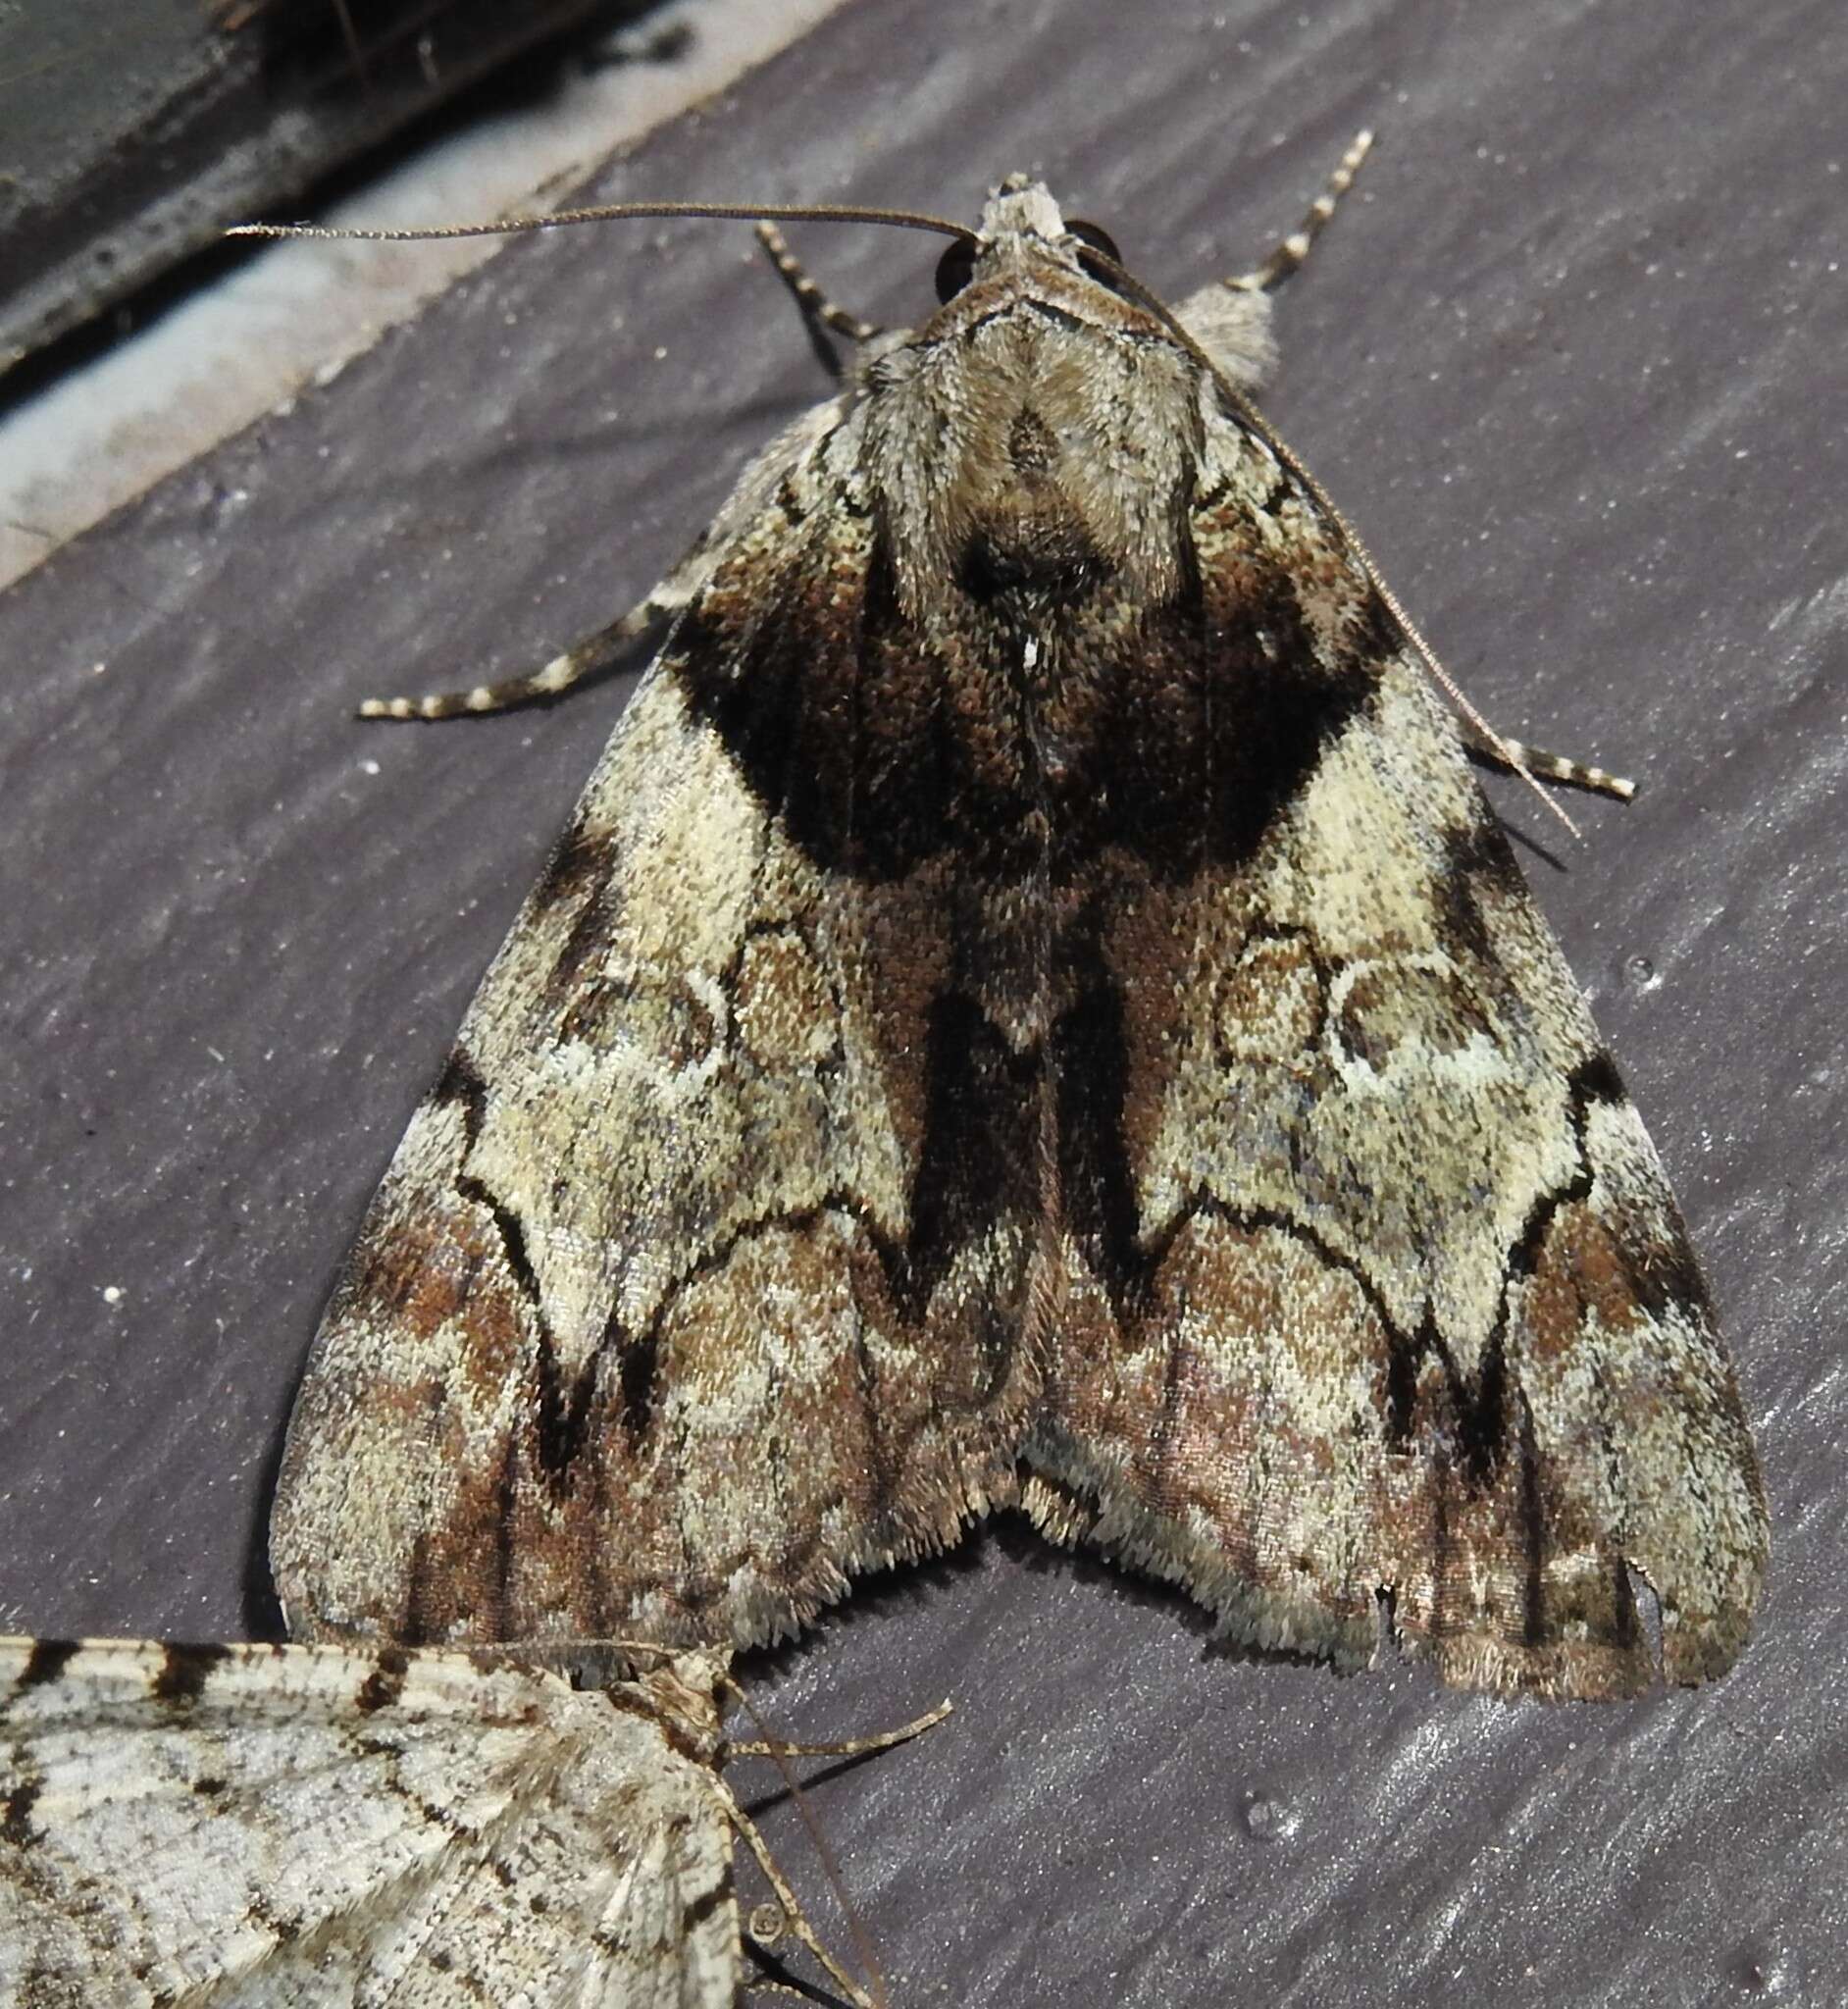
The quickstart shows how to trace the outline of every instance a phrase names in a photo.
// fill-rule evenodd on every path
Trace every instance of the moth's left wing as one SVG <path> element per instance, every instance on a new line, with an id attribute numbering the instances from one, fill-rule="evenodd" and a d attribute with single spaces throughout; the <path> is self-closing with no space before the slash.
<path id="1" fill-rule="evenodd" d="M 1199 649 L 1172 689 L 1144 690 L 1117 758 L 1136 772 L 1136 735 L 1168 710 L 1195 720 L 1168 759 L 1141 766 L 1193 802 L 1180 839 L 1117 847 L 1095 865 L 1104 969 L 1055 1051 L 1068 1164 L 1112 1169 L 1114 1204 L 1070 1211 L 1088 1182 L 1067 1176 L 1070 1289 L 1044 1419 L 1029 1444 L 1030 1506 L 1052 1533 L 1083 1536 L 1188 1588 L 1247 1641 L 1362 1660 L 1376 1645 L 1382 1595 L 1406 1640 L 1458 1683 L 1579 1694 L 1625 1692 L 1651 1677 L 1652 1660 L 1626 1572 L 1640 1570 L 1663 1602 L 1663 1658 L 1670 1679 L 1720 1673 L 1742 1646 L 1766 1555 L 1764 1492 L 1732 1371 L 1662 1167 L 1424 675 L 1337 523 L 1236 407 L 1210 404 L 1188 533 Z"/>

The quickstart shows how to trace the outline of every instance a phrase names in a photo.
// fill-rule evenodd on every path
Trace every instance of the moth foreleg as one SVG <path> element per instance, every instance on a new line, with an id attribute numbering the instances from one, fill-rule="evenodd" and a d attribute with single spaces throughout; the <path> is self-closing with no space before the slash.
<path id="1" fill-rule="evenodd" d="M 1242 276 L 1213 282 L 1182 300 L 1174 309 L 1176 318 L 1226 379 L 1243 390 L 1259 388 L 1275 363 L 1275 347 L 1270 329 L 1270 291 L 1306 260 L 1310 246 L 1328 221 L 1371 144 L 1370 132 L 1360 132 L 1297 231 L 1282 240 L 1257 269 Z"/>
<path id="2" fill-rule="evenodd" d="M 896 1729 L 857 1738 L 820 1742 L 796 1742 L 779 1739 L 731 1741 L 729 1747 L 733 1754 L 784 1758 L 804 1756 L 849 1758 L 880 1752 L 910 1740 L 946 1720 L 953 1711 L 949 1700 Z"/>
<path id="3" fill-rule="evenodd" d="M 1279 285 L 1305 263 L 1313 244 L 1334 214 L 1341 197 L 1349 190 L 1374 140 L 1371 131 L 1363 129 L 1349 146 L 1321 193 L 1313 201 L 1299 227 L 1280 241 L 1255 270 L 1220 283 L 1228 288 L 1244 291 L 1269 291 Z"/>
<path id="4" fill-rule="evenodd" d="M 1503 736 L 1498 744 L 1486 736 L 1465 716 L 1458 720 L 1466 748 L 1471 757 L 1502 772 L 1524 772 L 1535 780 L 1606 795 L 1624 801 L 1632 799 L 1637 789 L 1633 780 L 1611 773 L 1595 765 L 1540 748 Z"/>
<path id="5" fill-rule="evenodd" d="M 761 1833 L 721 1778 L 715 1776 L 706 1782 L 735 1829 L 752 1852 L 783 1912 L 790 1932 L 818 1961 L 854 2009 L 878 2009 L 878 2003 L 852 1980 L 818 1937 Z"/>
<path id="6" fill-rule="evenodd" d="M 436 720 L 467 714 L 487 714 L 556 697 L 618 660 L 628 647 L 678 602 L 664 602 L 659 587 L 627 614 L 551 659 L 538 670 L 495 683 L 415 696 L 365 699 L 359 704 L 357 716 L 368 719 Z"/>
<path id="7" fill-rule="evenodd" d="M 755 227 L 756 235 L 778 273 L 790 288 L 804 315 L 855 342 L 870 341 L 886 331 L 856 316 L 833 302 L 796 258 L 778 229 L 765 221 Z"/>
<path id="8" fill-rule="evenodd" d="M 492 712 L 555 698 L 620 659 L 628 647 L 657 622 L 669 620 L 690 604 L 731 549 L 738 535 L 754 521 L 773 496 L 780 482 L 813 450 L 839 419 L 847 405 L 836 396 L 794 419 L 747 466 L 714 520 L 654 588 L 633 610 L 533 672 L 504 681 L 457 691 L 364 701 L 358 715 L 367 719 L 429 720 Z"/>

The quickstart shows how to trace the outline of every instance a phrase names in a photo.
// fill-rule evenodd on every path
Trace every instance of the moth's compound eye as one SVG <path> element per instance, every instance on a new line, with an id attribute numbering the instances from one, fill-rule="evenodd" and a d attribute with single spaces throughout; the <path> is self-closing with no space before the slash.
<path id="1" fill-rule="evenodd" d="M 947 303 L 969 283 L 973 275 L 976 245 L 972 238 L 961 237 L 952 239 L 938 263 L 935 282 L 939 303 Z"/>
<path id="2" fill-rule="evenodd" d="M 1080 262 L 1089 276 L 1106 285 L 1113 283 L 1114 276 L 1109 270 L 1084 257 L 1084 250 L 1088 248 L 1101 254 L 1114 265 L 1122 265 L 1121 254 L 1113 238 L 1099 226 L 1082 220 L 1069 220 L 1066 225 L 1067 233 L 1080 246 Z"/>

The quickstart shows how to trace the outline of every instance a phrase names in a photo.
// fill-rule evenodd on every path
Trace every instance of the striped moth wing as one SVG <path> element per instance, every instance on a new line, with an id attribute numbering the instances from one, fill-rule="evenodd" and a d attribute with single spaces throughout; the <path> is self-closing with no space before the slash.
<path id="1" fill-rule="evenodd" d="M 0 2000 L 14 2009 L 144 2009 L 203 2001 L 228 2009 L 478 2009 L 486 2002 L 570 2009 L 733 2009 L 740 1972 L 731 1819 L 712 1789 L 722 1750 L 714 1687 L 723 1660 L 686 1655 L 608 1690 L 576 1690 L 559 1674 L 438 1650 L 0 1640 Z"/>

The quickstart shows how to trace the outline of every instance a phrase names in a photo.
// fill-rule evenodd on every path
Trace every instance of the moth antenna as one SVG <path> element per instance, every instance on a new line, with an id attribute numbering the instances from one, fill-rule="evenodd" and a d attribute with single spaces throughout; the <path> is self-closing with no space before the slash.
<path id="1" fill-rule="evenodd" d="M 1335 522 L 1383 601 L 1431 677 L 1508 769 L 1522 780 L 1545 808 L 1558 819 L 1574 840 L 1582 839 L 1579 827 L 1555 798 L 1547 794 L 1523 759 L 1521 747 L 1501 736 L 1450 676 L 1384 579 L 1365 544 L 1304 465 L 1274 433 L 1269 433 L 1270 443 Z"/>
<path id="2" fill-rule="evenodd" d="M 1269 446 L 1338 530 L 1406 639 L 1430 675 L 1499 761 L 1523 780 L 1546 809 L 1577 840 L 1583 835 L 1571 818 L 1543 789 L 1514 744 L 1503 737 L 1469 700 L 1444 667 L 1383 577 L 1363 541 L 1308 466 L 1237 386 L 1231 382 L 1156 295 L 1116 262 L 1095 249 L 1088 254 L 1088 263 L 1104 271 L 1119 286 L 1155 314 L 1175 337 L 1214 378 L 1244 422 Z"/>
<path id="3" fill-rule="evenodd" d="M 255 223 L 228 227 L 227 236 L 357 240 L 381 242 L 432 241 L 547 230 L 593 223 L 642 219 L 695 218 L 744 221 L 869 223 L 921 231 L 973 242 L 976 233 L 965 226 L 919 213 L 847 205 L 743 205 L 683 202 L 610 204 L 558 211 L 543 215 L 519 215 L 491 222 L 426 227 L 375 228 Z"/>

